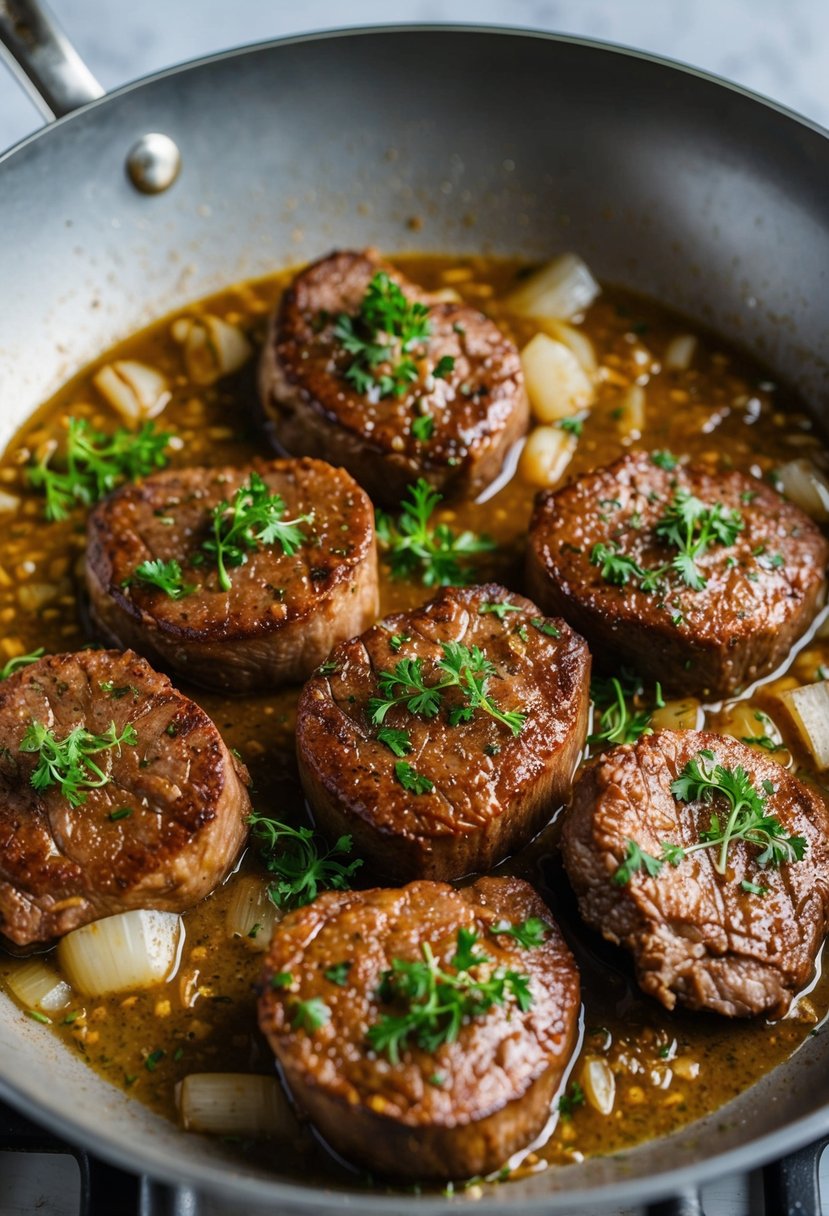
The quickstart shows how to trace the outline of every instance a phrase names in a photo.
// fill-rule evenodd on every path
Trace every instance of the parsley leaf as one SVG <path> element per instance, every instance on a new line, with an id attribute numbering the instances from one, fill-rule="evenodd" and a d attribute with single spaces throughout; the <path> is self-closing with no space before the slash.
<path id="1" fill-rule="evenodd" d="M 522 610 L 519 605 L 515 605 L 507 601 L 500 601 L 498 602 L 480 602 L 478 609 L 479 615 L 484 615 L 491 614 L 496 616 L 499 621 L 503 622 L 510 613 L 520 612 Z"/>
<path id="2" fill-rule="evenodd" d="M 572 1118 L 573 1111 L 585 1103 L 585 1092 L 579 1082 L 574 1081 L 567 1092 L 561 1095 L 558 1101 L 558 1109 L 562 1119 L 568 1120 Z"/>
<path id="3" fill-rule="evenodd" d="M 383 974 L 379 990 L 380 1001 L 398 1006 L 400 1013 L 385 1013 L 368 1031 L 368 1043 L 377 1053 L 384 1053 L 393 1064 L 399 1063 L 401 1051 L 411 1043 L 432 1054 L 444 1043 L 456 1041 L 464 1021 L 485 1016 L 495 1006 L 504 1006 L 512 1000 L 523 1013 L 530 1008 L 533 1000 L 528 976 L 498 966 L 486 978 L 476 979 L 472 970 L 483 963 L 492 961 L 474 951 L 475 934 L 471 930 L 459 929 L 456 940 L 456 949 L 451 963 L 452 971 L 441 967 L 428 943 L 421 945 L 422 959 L 412 961 L 393 959 L 391 968 Z"/>
<path id="4" fill-rule="evenodd" d="M 438 361 L 433 370 L 433 375 L 435 379 L 445 379 L 454 370 L 455 364 L 455 359 L 451 356 L 443 356 Z"/>
<path id="5" fill-rule="evenodd" d="M 327 968 L 324 972 L 325 979 L 339 987 L 344 987 L 348 980 L 348 974 L 352 966 L 352 961 L 343 961 Z"/>
<path id="6" fill-rule="evenodd" d="M 327 1023 L 330 1019 L 330 1009 L 321 998 L 311 998 L 293 1002 L 291 1006 L 291 1025 L 294 1030 L 302 1029 L 309 1033 L 313 1033 Z"/>
<path id="7" fill-rule="evenodd" d="M 400 398 L 418 377 L 418 366 L 410 354 L 426 342 L 431 332 L 427 305 L 407 299 L 398 284 L 384 271 L 378 271 L 370 281 L 357 315 L 352 317 L 344 313 L 337 317 L 334 328 L 334 336 L 352 357 L 344 376 L 360 394 L 368 394 L 374 389 L 381 398 L 392 396 Z"/>
<path id="8" fill-rule="evenodd" d="M 214 559 L 218 570 L 220 587 L 227 592 L 232 587 L 226 566 L 237 566 L 247 563 L 247 552 L 254 549 L 260 544 L 271 545 L 278 543 L 287 557 L 293 555 L 306 538 L 301 526 L 313 523 L 313 512 L 299 516 L 292 520 L 284 520 L 286 506 L 280 495 L 270 493 L 265 482 L 257 472 L 253 471 L 247 483 L 237 489 L 231 502 L 222 501 L 210 511 L 211 536 L 202 543 L 202 549 Z"/>
<path id="9" fill-rule="evenodd" d="M 600 567 L 601 576 L 606 581 L 617 586 L 625 586 L 633 580 L 639 580 L 647 578 L 647 572 L 631 558 L 621 552 L 620 547 L 615 541 L 608 544 L 597 542 L 592 548 L 589 560 L 592 565 Z"/>
<path id="10" fill-rule="evenodd" d="M 398 579 L 412 578 L 418 574 L 424 586 L 462 585 L 474 578 L 465 559 L 473 555 L 492 551 L 496 546 L 490 538 L 465 531 L 457 535 L 445 523 L 429 528 L 429 520 L 442 497 L 422 478 L 407 490 L 408 497 L 401 504 L 401 513 L 397 521 L 384 512 L 378 510 L 376 518 L 378 540 L 385 551 L 392 577 Z"/>
<path id="11" fill-rule="evenodd" d="M 74 727 L 64 739 L 58 740 L 52 730 L 37 721 L 31 721 L 23 736 L 19 748 L 20 752 L 37 754 L 39 758 L 30 778 L 32 787 L 41 790 L 57 785 L 72 808 L 85 803 L 88 790 L 100 788 L 110 783 L 111 778 L 91 757 L 105 751 L 120 749 L 122 745 L 136 746 L 138 740 L 134 727 L 128 724 L 118 734 L 114 721 L 103 735 L 95 735 L 82 726 Z"/>
<path id="12" fill-rule="evenodd" d="M 400 760 L 394 765 L 395 776 L 404 789 L 417 795 L 431 793 L 434 788 L 434 784 L 430 779 L 416 771 L 408 762 Z"/>
<path id="13" fill-rule="evenodd" d="M 0 681 L 4 681 L 17 671 L 37 661 L 44 653 L 44 648 L 41 647 L 32 652 L 9 659 L 0 669 Z"/>
<path id="14" fill-rule="evenodd" d="M 666 471 L 673 471 L 679 463 L 677 458 L 668 450 L 655 451 L 650 454 L 651 463 L 660 468 Z"/>
<path id="15" fill-rule="evenodd" d="M 419 442 L 427 442 L 432 436 L 434 429 L 434 420 L 430 415 L 424 414 L 417 417 L 411 422 L 411 433 Z"/>
<path id="16" fill-rule="evenodd" d="M 566 417 L 557 421 L 555 425 L 559 429 L 576 437 L 580 437 L 582 433 L 584 422 L 584 418 L 577 416 Z"/>
<path id="17" fill-rule="evenodd" d="M 388 727 L 382 727 L 377 733 L 377 740 L 386 746 L 396 757 L 402 757 L 412 752 L 412 745 L 409 733 L 403 730 L 398 730 Z"/>
<path id="18" fill-rule="evenodd" d="M 687 490 L 678 490 L 655 527 L 655 534 L 679 551 L 672 561 L 671 566 L 693 590 L 702 590 L 707 583 L 695 562 L 714 543 L 726 546 L 732 546 L 745 524 L 738 510 L 727 510 L 719 503 L 707 506 Z"/>
<path id="19" fill-rule="evenodd" d="M 491 927 L 491 932 L 495 934 L 502 934 L 512 937 L 525 949 L 537 948 L 544 944 L 547 938 L 549 926 L 544 920 L 536 917 L 531 917 L 517 924 L 511 924 L 506 921 L 498 922 Z"/>
<path id="20" fill-rule="evenodd" d="M 619 676 L 606 679 L 595 676 L 591 682 L 591 699 L 594 705 L 594 732 L 587 739 L 588 744 L 607 744 L 611 745 L 634 743 L 643 736 L 652 733 L 651 724 L 652 710 L 642 704 L 645 690 L 644 683 L 633 673 L 623 667 Z M 664 704 L 660 686 L 657 682 L 654 701 L 656 705 Z"/>
<path id="21" fill-rule="evenodd" d="M 171 599 L 178 600 L 192 593 L 195 589 L 195 585 L 184 583 L 181 567 L 178 561 L 174 559 L 168 560 L 156 559 L 143 561 L 134 571 L 130 579 L 126 580 L 125 584 L 137 582 L 161 590 Z"/>
<path id="22" fill-rule="evenodd" d="M 50 463 L 54 453 L 50 452 L 27 469 L 28 483 L 45 494 L 45 513 L 47 520 L 62 521 L 77 504 L 91 506 L 124 481 L 134 480 L 166 465 L 165 451 L 171 437 L 170 433 L 156 432 L 153 422 L 145 423 L 137 433 L 121 427 L 112 435 L 95 430 L 86 419 L 72 417 L 68 422 L 64 470 L 54 469 Z"/>
<path id="23" fill-rule="evenodd" d="M 275 819 L 254 812 L 249 820 L 268 872 L 276 877 L 269 885 L 267 894 L 276 907 L 287 911 L 312 902 L 320 891 L 349 889 L 351 880 L 363 863 L 361 859 L 355 859 L 345 864 L 336 858 L 350 854 L 353 840 L 350 836 L 340 837 L 332 848 L 321 854 L 310 828 L 294 828 Z"/>
<path id="24" fill-rule="evenodd" d="M 612 882 L 618 886 L 628 885 L 634 873 L 644 869 L 648 876 L 657 877 L 662 870 L 664 862 L 644 851 L 635 841 L 628 839 L 626 843 L 626 852 L 623 862 L 616 870 L 612 876 Z"/>

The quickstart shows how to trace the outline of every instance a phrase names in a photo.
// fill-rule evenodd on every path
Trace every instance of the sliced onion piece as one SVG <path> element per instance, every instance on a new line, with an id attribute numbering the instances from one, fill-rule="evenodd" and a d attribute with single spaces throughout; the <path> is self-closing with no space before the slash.
<path id="1" fill-rule="evenodd" d="M 605 1116 L 612 1112 L 615 1101 L 615 1077 L 607 1061 L 600 1057 L 586 1057 L 581 1075 L 583 1088 L 586 1100 L 596 1111 Z"/>
<path id="2" fill-rule="evenodd" d="M 545 333 L 537 333 L 521 352 L 521 360 L 528 395 L 534 416 L 541 422 L 548 423 L 573 415 L 592 404 L 594 393 L 593 383 L 570 348 Z"/>
<path id="3" fill-rule="evenodd" d="M 93 377 L 93 384 L 128 426 L 134 426 L 156 416 L 162 412 L 171 399 L 168 382 L 162 374 L 155 369 L 137 361 L 117 361 L 101 368 Z"/>
<path id="4" fill-rule="evenodd" d="M 670 370 L 688 370 L 693 360 L 698 343 L 696 336 L 692 334 L 678 334 L 670 341 L 665 351 L 662 362 L 664 367 Z"/>
<path id="5" fill-rule="evenodd" d="M 278 910 L 267 895 L 267 889 L 261 880 L 253 877 L 242 877 L 235 881 L 227 911 L 225 924 L 228 937 L 241 939 L 244 945 L 255 951 L 262 952 L 268 949 L 274 926 L 279 917 Z"/>
<path id="6" fill-rule="evenodd" d="M 785 496 L 818 523 L 829 523 L 829 482 L 808 459 L 800 458 L 780 466 L 776 471 L 777 479 Z"/>
<path id="7" fill-rule="evenodd" d="M 252 355 L 252 348 L 241 328 L 212 315 L 204 316 L 179 318 L 174 322 L 171 332 L 174 339 L 182 345 L 185 363 L 190 381 L 201 386 L 210 386 L 222 377 L 240 369 Z"/>
<path id="8" fill-rule="evenodd" d="M 21 501 L 20 497 L 4 490 L 0 489 L 0 513 L 4 514 L 15 511 L 19 508 Z"/>
<path id="9" fill-rule="evenodd" d="M 522 316 L 552 318 L 566 321 L 587 310 L 600 293 L 600 287 L 584 261 L 575 254 L 567 253 L 555 258 L 532 275 L 507 297 L 505 303 L 513 313 Z"/>
<path id="10" fill-rule="evenodd" d="M 288 1138 L 297 1135 L 297 1124 L 277 1079 L 271 1076 L 225 1073 L 200 1073 L 186 1076 L 176 1091 L 182 1125 L 187 1130 L 217 1135 L 265 1138 Z"/>
<path id="11" fill-rule="evenodd" d="M 589 337 L 581 330 L 564 322 L 551 319 L 539 319 L 539 323 L 546 334 L 568 347 L 576 357 L 585 373 L 592 381 L 596 376 L 598 369 L 598 362 L 593 344 Z"/>
<path id="12" fill-rule="evenodd" d="M 801 740 L 811 755 L 818 769 L 822 771 L 829 768 L 829 680 L 824 680 L 817 683 L 782 692 L 779 697 L 788 712 Z"/>
<path id="13" fill-rule="evenodd" d="M 655 709 L 652 714 L 651 725 L 654 730 L 696 730 L 701 728 L 704 716 L 701 710 L 700 702 L 696 698 L 689 697 L 665 702 L 664 706 Z"/>
<path id="14" fill-rule="evenodd" d="M 58 958 L 61 968 L 74 988 L 88 996 L 101 996 L 111 993 L 147 988 L 166 981 L 174 972 L 183 938 L 182 919 L 175 913 L 151 910 L 135 910 L 108 917 L 77 929 L 63 938 L 58 948 Z"/>
<path id="15" fill-rule="evenodd" d="M 644 388 L 637 384 L 632 384 L 624 395 L 619 408 L 618 425 L 623 434 L 638 437 L 645 428 L 646 416 L 646 396 Z"/>
<path id="16" fill-rule="evenodd" d="M 7 986 L 13 995 L 24 1008 L 37 1010 L 48 1015 L 64 1009 L 72 1002 L 72 989 L 58 974 L 55 970 L 39 959 L 33 959 L 23 963 L 8 974 L 6 981 Z"/>
<path id="17" fill-rule="evenodd" d="M 577 447 L 577 440 L 571 435 L 555 427 L 549 426 L 538 426 L 531 432 L 522 450 L 518 467 L 519 474 L 527 483 L 540 487 L 549 487 L 555 485 L 561 478 Z"/>

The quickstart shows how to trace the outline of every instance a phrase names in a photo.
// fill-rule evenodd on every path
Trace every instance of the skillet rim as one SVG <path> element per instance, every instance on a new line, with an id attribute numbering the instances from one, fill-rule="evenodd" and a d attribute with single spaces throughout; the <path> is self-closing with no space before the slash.
<path id="1" fill-rule="evenodd" d="M 719 75 L 666 56 L 603 40 L 514 25 L 466 22 L 413 22 L 349 26 L 289 35 L 243 45 L 188 60 L 133 80 L 31 133 L 0 154 L 0 174 L 7 163 L 35 143 L 114 100 L 161 81 L 222 62 L 293 45 L 319 41 L 341 41 L 347 37 L 429 34 L 507 36 L 583 48 L 639 61 L 716 86 L 775 113 L 824 140 L 829 140 L 829 129 L 784 104 Z M 783 1127 L 708 1158 L 649 1176 L 615 1181 L 589 1188 L 553 1190 L 545 1196 L 516 1198 L 508 1208 L 534 1216 L 555 1212 L 594 1211 L 598 1203 L 647 1203 L 712 1181 L 726 1173 L 747 1171 L 796 1150 L 829 1133 L 829 1099 L 820 1109 Z M 285 1202 L 293 1212 L 305 1211 L 320 1216 L 355 1208 L 376 1214 L 424 1212 L 434 1216 L 454 1209 L 453 1199 L 433 1195 L 380 1194 L 305 1186 L 277 1177 L 272 1180 L 234 1175 L 222 1165 L 187 1163 L 179 1167 L 153 1162 L 151 1177 L 173 1186 L 187 1186 L 225 1198 L 271 1204 Z M 60 1137 L 131 1173 L 146 1174 L 146 1164 L 115 1137 L 97 1129 L 74 1130 L 70 1117 L 15 1089 L 0 1075 L 0 1098 Z M 508 1196 L 499 1192 L 476 1201 L 475 1210 L 490 1216 L 502 1216 Z M 667 1143 L 671 1137 L 655 1137 Z M 624 1156 L 636 1154 L 636 1146 Z"/>

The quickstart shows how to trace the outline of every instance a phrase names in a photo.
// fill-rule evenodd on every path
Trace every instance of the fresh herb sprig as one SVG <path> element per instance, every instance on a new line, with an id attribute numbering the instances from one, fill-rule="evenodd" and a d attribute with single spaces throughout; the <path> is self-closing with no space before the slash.
<path id="1" fill-rule="evenodd" d="M 392 396 L 401 398 L 419 374 L 414 352 L 425 343 L 431 332 L 427 306 L 417 301 L 409 300 L 385 271 L 378 271 L 369 283 L 357 315 L 339 314 L 334 325 L 334 337 L 352 358 L 344 376 L 362 395 L 376 390 L 380 398 Z"/>
<path id="2" fill-rule="evenodd" d="M 91 506 L 120 484 L 144 476 L 167 465 L 165 451 L 171 438 L 169 433 L 156 431 L 153 422 L 146 423 L 136 432 L 121 428 L 110 434 L 95 430 L 86 419 L 71 417 L 68 422 L 64 468 L 55 468 L 50 464 L 54 454 L 50 452 L 27 469 L 28 483 L 45 494 L 45 513 L 48 520 L 64 520 L 76 505 Z"/>
<path id="3" fill-rule="evenodd" d="M 430 528 L 429 520 L 442 498 L 424 479 L 420 479 L 407 490 L 407 497 L 401 502 L 401 513 L 396 521 L 386 512 L 378 511 L 376 521 L 378 539 L 385 553 L 392 577 L 396 579 L 409 579 L 419 576 L 424 586 L 463 585 L 475 578 L 468 559 L 478 554 L 492 552 L 496 543 L 490 538 L 467 530 L 457 534 L 444 523 Z"/>
<path id="4" fill-rule="evenodd" d="M 227 567 L 239 566 L 247 562 L 249 552 L 261 545 L 279 544 L 287 557 L 293 555 L 306 539 L 302 526 L 313 523 L 314 513 L 302 514 L 291 520 L 285 520 L 286 504 L 280 495 L 271 493 L 262 477 L 255 471 L 250 474 L 248 481 L 236 490 L 231 501 L 221 501 L 210 512 L 211 535 L 202 544 L 202 550 L 216 562 L 220 587 L 227 592 L 231 589 L 231 582 Z"/>
<path id="5" fill-rule="evenodd" d="M 460 688 L 465 704 L 448 709 L 448 721 L 452 726 L 471 720 L 475 710 L 480 710 L 509 728 L 514 736 L 520 733 L 526 721 L 526 714 L 518 711 L 501 711 L 489 696 L 489 683 L 497 669 L 478 646 L 469 648 L 457 642 L 442 643 L 443 658 L 436 665 L 442 677 L 437 684 L 425 684 L 423 659 L 402 658 L 391 671 L 379 671 L 378 676 L 379 694 L 369 700 L 368 711 L 372 724 L 381 726 L 389 711 L 396 705 L 403 705 L 410 713 L 427 718 L 434 718 L 442 708 L 444 691 L 454 687 Z"/>
<path id="6" fill-rule="evenodd" d="M 125 585 L 137 583 L 147 587 L 153 587 L 164 592 L 171 599 L 178 600 L 189 595 L 196 589 L 195 585 L 185 582 L 180 564 L 177 560 L 152 559 L 144 561 L 133 572 L 129 579 L 125 580 Z"/>
<path id="7" fill-rule="evenodd" d="M 539 917 L 530 917 L 521 922 L 513 924 L 506 921 L 499 921 L 492 925 L 491 930 L 492 934 L 509 936 L 525 949 L 532 949 L 540 947 L 548 939 L 550 928 L 548 923 Z"/>
<path id="8" fill-rule="evenodd" d="M 412 1043 L 433 1054 L 442 1044 L 455 1041 L 465 1020 L 484 1016 L 495 1006 L 503 1006 L 512 1000 L 523 1013 L 533 1005 L 529 976 L 503 967 L 490 968 L 493 960 L 475 948 L 479 936 L 471 930 L 462 929 L 457 932 L 455 952 L 449 964 L 451 971 L 438 962 L 429 943 L 421 945 L 422 960 L 412 961 L 393 959 L 391 968 L 383 973 L 379 991 L 381 1002 L 400 1006 L 401 1013 L 385 1013 L 368 1031 L 368 1043 L 376 1052 L 385 1054 L 394 1065 L 400 1062 L 400 1052 Z"/>
<path id="9" fill-rule="evenodd" d="M 295 828 L 271 817 L 254 812 L 249 819 L 255 840 L 259 845 L 266 868 L 275 877 L 268 887 L 268 896 L 277 908 L 287 911 L 311 903 L 322 890 L 349 890 L 352 879 L 363 863 L 361 858 L 345 862 L 340 859 L 348 856 L 352 849 L 352 837 L 347 835 L 340 837 L 330 849 L 322 853 L 310 828 Z"/>
<path id="10" fill-rule="evenodd" d="M 20 752 L 38 754 L 38 761 L 30 777 L 32 787 L 40 791 L 56 785 L 73 808 L 86 802 L 87 791 L 107 785 L 112 778 L 91 758 L 102 752 L 120 748 L 124 745 L 135 746 L 138 741 L 135 729 L 127 723 L 119 734 L 113 721 L 105 734 L 95 735 L 82 726 L 73 728 L 65 738 L 59 740 L 53 731 L 38 721 L 32 721 L 23 736 L 19 748 Z"/>
<path id="11" fill-rule="evenodd" d="M 45 652 L 43 646 L 31 652 L 23 655 L 16 656 L 8 660 L 0 669 L 0 682 L 4 681 L 17 671 L 37 661 Z"/>
<path id="12" fill-rule="evenodd" d="M 594 677 L 591 682 L 591 699 L 595 706 L 594 731 L 587 740 L 590 745 L 612 745 L 634 743 L 643 736 L 651 733 L 652 708 L 642 705 L 645 692 L 644 683 L 633 673 L 623 667 L 618 677 L 603 678 Z M 661 708 L 665 705 L 660 683 L 656 682 L 652 707 Z"/>
<path id="13" fill-rule="evenodd" d="M 742 765 L 731 769 L 716 762 L 715 754 L 707 748 L 686 764 L 670 787 L 675 799 L 684 802 L 700 802 L 709 806 L 716 796 L 724 799 L 727 806 L 727 818 L 712 812 L 707 830 L 699 832 L 699 842 L 687 847 L 664 841 L 659 858 L 649 854 L 635 841 L 627 840 L 625 858 L 612 877 L 615 885 L 626 885 L 634 873 L 643 870 L 651 877 L 657 877 L 666 863 L 676 866 L 688 856 L 706 849 L 717 849 L 714 869 L 721 875 L 726 874 L 728 851 L 733 842 L 742 840 L 760 850 L 754 861 L 762 868 L 778 868 L 781 864 L 801 861 L 809 844 L 804 837 L 786 833 L 778 819 L 767 813 L 767 799 L 774 791 L 774 785 L 768 780 L 762 782 L 762 792 L 756 788 Z"/>

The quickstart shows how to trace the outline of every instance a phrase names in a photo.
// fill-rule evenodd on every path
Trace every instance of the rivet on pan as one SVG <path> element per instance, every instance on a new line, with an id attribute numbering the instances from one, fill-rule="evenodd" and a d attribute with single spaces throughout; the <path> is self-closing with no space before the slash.
<path id="1" fill-rule="evenodd" d="M 143 193 L 152 194 L 163 192 L 170 187 L 178 175 L 181 164 L 181 157 L 178 147 L 170 137 L 161 133 L 148 133 L 140 138 L 133 146 L 128 154 L 126 162 L 127 173 L 135 187 Z"/>

